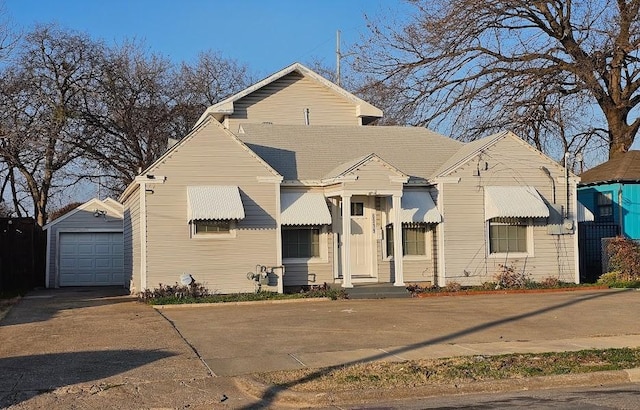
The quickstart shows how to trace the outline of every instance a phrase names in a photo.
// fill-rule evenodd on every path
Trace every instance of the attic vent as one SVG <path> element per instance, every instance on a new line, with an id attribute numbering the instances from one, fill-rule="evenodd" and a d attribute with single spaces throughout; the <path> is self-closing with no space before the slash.
<path id="1" fill-rule="evenodd" d="M 304 117 L 305 125 L 310 125 L 310 110 L 309 108 L 305 108 L 303 111 L 304 113 Z"/>
<path id="2" fill-rule="evenodd" d="M 242 126 L 243 125 L 239 125 L 238 132 L 238 134 L 244 134 L 245 132 Z"/>

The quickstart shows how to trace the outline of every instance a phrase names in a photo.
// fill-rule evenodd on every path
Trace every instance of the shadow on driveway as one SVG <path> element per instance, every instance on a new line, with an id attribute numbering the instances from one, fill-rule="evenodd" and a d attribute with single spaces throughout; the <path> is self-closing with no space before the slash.
<path id="1" fill-rule="evenodd" d="M 361 358 L 356 361 L 352 361 L 328 368 L 329 370 L 357 364 L 366 361 L 372 361 L 384 359 L 394 355 L 399 355 L 406 352 L 431 345 L 443 343 L 459 337 L 471 334 L 495 327 L 515 322 L 531 317 L 539 315 L 573 305 L 604 297 L 616 295 L 619 292 L 603 292 L 589 295 L 579 299 L 575 299 L 536 310 L 483 323 L 462 330 L 409 345 L 365 358 Z M 256 402 L 242 408 L 244 409 L 267 408 L 273 404 L 280 393 L 294 386 L 319 378 L 328 370 L 325 368 L 314 372 L 304 377 L 281 386 L 271 386 Z"/>
<path id="2" fill-rule="evenodd" d="M 97 380 L 116 375 L 175 355 L 167 351 L 133 350 L 108 350 L 106 351 L 90 351 L 47 354 L 0 358 L 0 407 L 5 408 L 30 399 L 40 394 L 47 393 L 60 387 Z"/>
<path id="3" fill-rule="evenodd" d="M 0 326 L 16 325 L 37 322 L 46 321 L 56 315 L 59 311 L 64 310 L 101 306 L 127 302 L 131 302 L 133 299 L 128 290 L 122 287 L 72 287 L 68 288 L 35 290 L 30 292 L 21 299 L 17 303 L 0 322 Z M 16 313 L 18 306 L 20 313 Z"/>

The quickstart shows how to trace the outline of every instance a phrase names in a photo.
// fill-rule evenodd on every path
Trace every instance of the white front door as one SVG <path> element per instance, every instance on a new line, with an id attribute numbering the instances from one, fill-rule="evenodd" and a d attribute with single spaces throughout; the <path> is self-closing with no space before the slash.
<path id="1" fill-rule="evenodd" d="M 373 211 L 370 205 L 370 198 L 365 196 L 355 196 L 351 198 L 351 225 L 350 248 L 351 275 L 353 278 L 362 277 L 373 277 L 374 273 L 372 267 L 373 241 L 373 227 L 372 223 Z"/>

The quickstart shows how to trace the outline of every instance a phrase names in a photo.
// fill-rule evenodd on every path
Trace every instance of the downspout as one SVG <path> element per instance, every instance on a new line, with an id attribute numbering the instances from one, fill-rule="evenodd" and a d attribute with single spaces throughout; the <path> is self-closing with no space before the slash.
<path id="1" fill-rule="evenodd" d="M 618 222 L 621 236 L 626 236 L 624 229 L 623 208 L 623 191 L 624 183 L 620 182 L 622 183 L 619 183 L 618 196 Z"/>
<path id="2" fill-rule="evenodd" d="M 281 213 L 281 187 L 280 183 L 275 183 L 276 211 L 276 266 L 283 266 L 282 255 L 282 236 Z M 277 283 L 277 292 L 282 294 L 284 291 L 284 268 L 281 270 L 279 279 Z"/>
<path id="3" fill-rule="evenodd" d="M 141 246 L 140 251 L 140 292 L 144 292 L 147 288 L 147 266 L 146 262 L 147 256 L 147 226 L 146 203 L 146 183 L 141 181 L 139 182 L 139 196 L 140 218 L 140 242 Z"/>
<path id="4" fill-rule="evenodd" d="M 574 271 L 575 269 L 574 278 L 574 282 L 579 285 L 580 281 L 580 262 L 579 253 L 578 214 L 578 203 L 577 190 L 578 180 L 573 180 L 572 187 L 574 192 L 573 211 L 573 223 L 575 228 L 573 233 L 574 245 Z"/>
<path id="5" fill-rule="evenodd" d="M 569 196 L 570 192 L 569 185 L 569 179 L 568 160 L 571 154 L 569 152 L 565 152 L 564 156 L 564 160 L 565 182 L 566 190 L 565 194 L 566 196 L 564 218 L 568 218 L 569 210 Z"/>
<path id="6" fill-rule="evenodd" d="M 437 204 L 437 208 L 442 216 L 442 220 L 438 227 L 438 264 L 437 271 L 434 278 L 434 285 L 441 287 L 446 286 L 446 276 L 445 253 L 444 245 L 445 243 L 445 230 L 444 226 L 445 220 L 445 215 L 443 207 L 443 197 L 444 185 L 442 182 L 438 182 L 437 187 L 438 193 Z"/>

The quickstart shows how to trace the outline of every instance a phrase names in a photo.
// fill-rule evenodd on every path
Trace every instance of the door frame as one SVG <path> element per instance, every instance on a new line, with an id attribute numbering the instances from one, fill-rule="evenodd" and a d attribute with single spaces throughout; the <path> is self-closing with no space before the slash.
<path id="1" fill-rule="evenodd" d="M 365 236 L 368 243 L 366 247 L 366 257 L 368 265 L 369 276 L 363 277 L 353 277 L 353 272 L 351 281 L 355 283 L 365 283 L 378 282 L 377 248 L 378 242 L 376 214 L 375 201 L 375 196 L 365 195 L 356 195 L 351 196 L 351 203 L 363 203 L 364 214 L 367 221 L 366 225 L 369 227 L 368 232 Z M 342 249 L 343 244 L 342 229 L 335 229 L 335 226 L 342 227 L 342 202 L 338 196 L 337 206 L 336 204 L 338 217 L 334 222 L 334 231 L 336 235 L 334 242 L 334 255 L 336 255 L 336 267 L 334 276 L 336 280 L 343 280 L 343 274 Z"/>

